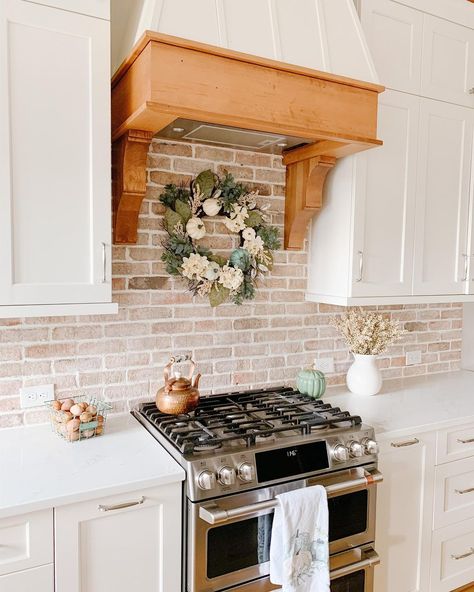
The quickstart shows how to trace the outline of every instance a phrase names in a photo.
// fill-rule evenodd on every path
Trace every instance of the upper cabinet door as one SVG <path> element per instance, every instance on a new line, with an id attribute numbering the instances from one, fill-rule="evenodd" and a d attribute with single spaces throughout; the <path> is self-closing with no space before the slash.
<path id="1" fill-rule="evenodd" d="M 381 95 L 379 103 L 378 134 L 384 143 L 382 147 L 370 150 L 357 156 L 355 181 L 356 189 L 354 228 L 352 296 L 377 296 L 412 295 L 412 283 L 414 227 L 417 151 L 420 99 L 409 94 L 387 91 Z"/>
<path id="2" fill-rule="evenodd" d="M 110 172 L 109 25 L 107 21 L 19 0 L 1 0 L 0 6 L 0 221 L 0 305 L 98 303 L 111 301 L 110 271 L 111 211 Z"/>
<path id="3" fill-rule="evenodd" d="M 388 0 L 361 0 L 361 21 L 380 81 L 385 86 L 392 89 L 419 94 L 421 82 L 421 51 L 423 22 L 423 13 Z"/>
<path id="4" fill-rule="evenodd" d="M 443 294 L 463 294 L 467 292 L 467 243 L 471 154 L 474 123 L 474 110 L 427 99 L 422 99 L 420 126 L 417 194 L 416 209 L 414 291 L 414 295 Z"/>
<path id="5" fill-rule="evenodd" d="M 425 15 L 424 22 L 423 46 L 422 85 L 422 95 L 462 105 L 474 107 L 474 95 L 469 92 L 474 89 L 474 30 L 450 22 L 433 16 Z"/>

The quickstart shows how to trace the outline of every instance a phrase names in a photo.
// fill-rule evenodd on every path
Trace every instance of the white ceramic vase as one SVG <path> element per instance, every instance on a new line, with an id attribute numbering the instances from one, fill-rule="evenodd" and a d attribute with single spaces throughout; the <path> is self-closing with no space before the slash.
<path id="1" fill-rule="evenodd" d="M 353 393 L 359 395 L 369 396 L 377 394 L 380 390 L 382 386 L 382 375 L 376 363 L 376 355 L 371 355 L 353 354 L 354 358 L 354 362 L 349 369 L 347 374 L 346 381 L 348 389 Z"/>

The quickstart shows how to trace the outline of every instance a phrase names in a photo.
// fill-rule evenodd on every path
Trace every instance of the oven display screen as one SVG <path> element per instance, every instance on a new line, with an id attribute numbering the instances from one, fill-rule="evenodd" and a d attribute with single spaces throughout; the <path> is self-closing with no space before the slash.
<path id="1" fill-rule="evenodd" d="M 292 447 L 256 453 L 256 462 L 258 481 L 261 482 L 274 480 L 298 475 L 318 470 L 325 469 L 329 467 L 326 445 L 325 441 L 320 441 L 302 445 L 297 445 Z"/>

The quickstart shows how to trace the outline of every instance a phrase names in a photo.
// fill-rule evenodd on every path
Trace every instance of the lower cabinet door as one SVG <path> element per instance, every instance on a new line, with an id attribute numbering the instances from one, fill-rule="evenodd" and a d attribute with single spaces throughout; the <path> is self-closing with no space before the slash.
<path id="1" fill-rule="evenodd" d="M 56 592 L 131 592 L 181 592 L 181 483 L 142 490 L 62 507 L 55 510 L 55 544 Z"/>
<path id="2" fill-rule="evenodd" d="M 428 592 L 426 585 L 428 578 L 431 527 L 435 448 L 435 433 L 430 433 L 391 439 L 380 444 L 379 468 L 385 478 L 377 488 L 376 532 L 375 548 L 380 558 L 380 564 L 375 569 L 375 592 Z"/>
<path id="3" fill-rule="evenodd" d="M 474 582 L 474 518 L 463 522 L 433 531 L 431 562 L 431 575 L 430 592 L 448 592 Z"/>
<path id="4" fill-rule="evenodd" d="M 53 564 L 43 566 L 0 576 L 0 588 L 1 592 L 54 592 L 54 569 Z"/>

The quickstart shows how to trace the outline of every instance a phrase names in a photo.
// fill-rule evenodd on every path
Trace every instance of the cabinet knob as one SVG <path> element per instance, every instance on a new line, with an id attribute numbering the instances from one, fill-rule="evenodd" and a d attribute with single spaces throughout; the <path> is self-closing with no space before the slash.
<path id="1" fill-rule="evenodd" d="M 468 94 L 474 94 L 474 87 L 473 87 L 468 90 Z"/>

